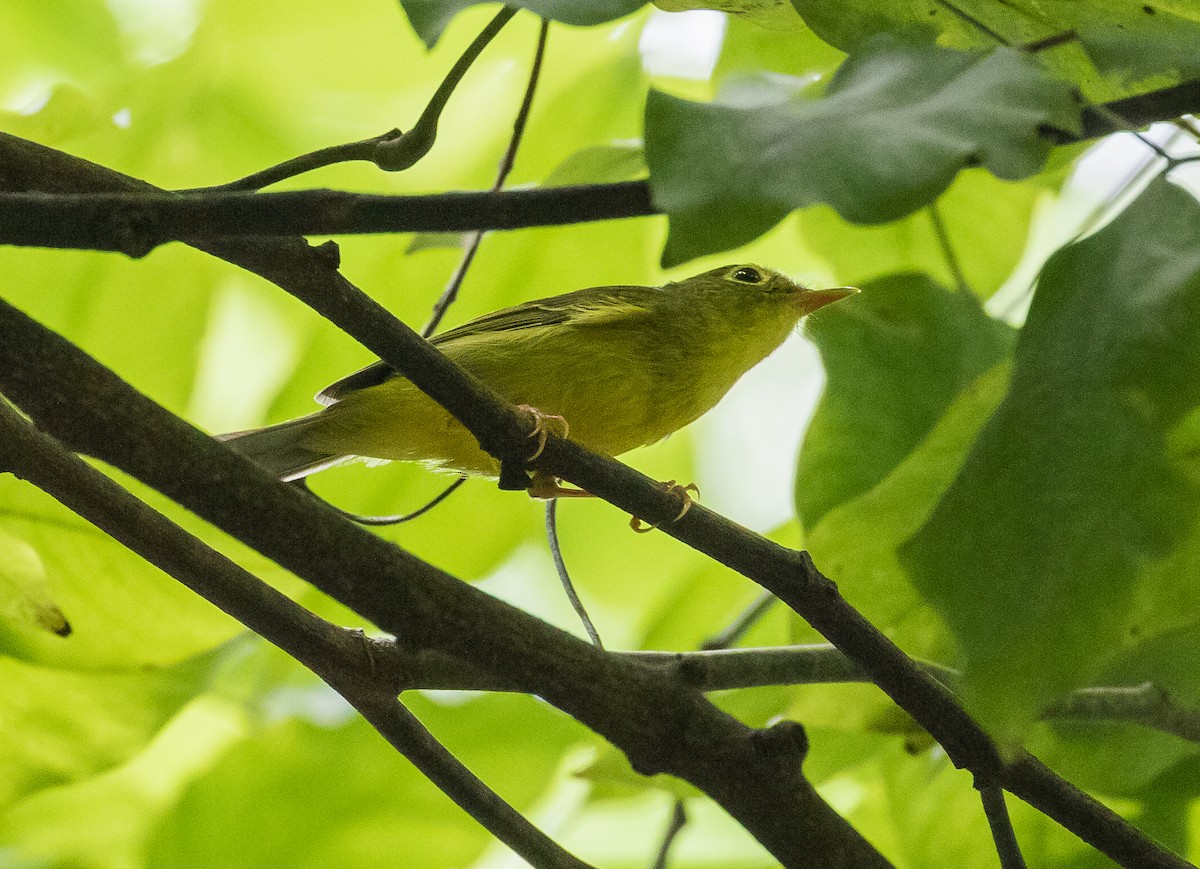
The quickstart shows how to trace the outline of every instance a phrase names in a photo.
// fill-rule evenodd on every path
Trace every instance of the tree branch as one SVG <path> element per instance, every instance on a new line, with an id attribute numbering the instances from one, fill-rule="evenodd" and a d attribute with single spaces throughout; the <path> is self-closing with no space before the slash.
<path id="1" fill-rule="evenodd" d="M 399 232 L 458 232 L 527 228 L 659 214 L 652 202 L 649 182 L 642 181 L 498 192 L 464 192 L 411 196 L 387 196 L 314 189 L 282 193 L 212 192 L 167 193 L 145 184 L 31 186 L 0 176 L 0 186 L 9 191 L 70 190 L 88 195 L 31 195 L 22 192 L 0 193 L 0 244 L 120 251 L 136 258 L 171 240 L 192 241 L 217 237 L 360 234 Z M 1082 140 L 1121 130 L 1118 118 L 1136 127 L 1157 120 L 1168 120 L 1200 109 L 1200 81 L 1189 83 L 1086 109 Z M 292 160 L 307 166 L 367 158 L 385 143 L 400 141 L 390 132 L 376 138 L 325 149 Z M 0 167 L 19 139 L 0 133 Z M 104 194 L 105 190 L 135 190 L 139 195 Z"/>
<path id="2" fill-rule="evenodd" d="M 172 193 L 168 192 L 67 194 L 0 193 L 0 244 L 115 251 L 137 258 L 170 241 L 192 242 L 217 238 L 415 232 L 459 232 L 551 226 L 656 214 L 646 181 L 490 192 L 460 192 L 410 196 L 365 194 L 328 190 L 309 190 L 272 193 Z"/>
<path id="3" fill-rule="evenodd" d="M 50 434 L 131 474 L 308 581 L 395 636 L 402 652 L 425 650 L 463 659 L 484 671 L 508 671 L 535 687 L 536 692 L 625 751 L 634 769 L 644 774 L 664 772 L 684 779 L 709 794 L 787 867 L 882 867 L 890 865 L 817 795 L 800 770 L 807 747 L 800 726 L 788 721 L 760 731 L 746 726 L 710 705 L 701 694 L 646 667 L 607 654 L 456 579 L 345 520 L 156 405 L 66 341 L 0 301 L 0 389 Z"/>
<path id="4" fill-rule="evenodd" d="M 737 731 L 714 726 L 698 744 L 685 722 L 705 708 L 672 685 L 675 719 L 664 718 L 665 733 L 645 734 L 623 719 L 660 701 L 642 668 L 625 671 L 610 657 L 606 665 L 572 645 L 525 624 L 526 615 L 507 614 L 508 632 L 497 632 L 492 620 L 459 582 L 357 528 L 353 537 L 336 523 L 322 524 L 290 487 L 267 488 L 265 474 L 171 417 L 59 337 L 50 334 L 10 308 L 0 307 L 0 386 L 38 422 L 151 485 L 338 597 L 410 646 L 428 647 L 542 680 L 542 695 L 623 748 L 637 771 L 669 771 L 696 784 L 728 808 L 749 796 L 730 786 L 732 769 L 695 768 L 694 754 L 720 753 L 726 763 L 736 755 L 740 775 L 774 777 L 771 795 L 756 793 L 744 824 L 770 849 L 811 847 L 812 828 L 772 828 L 758 812 L 764 809 L 778 821 L 779 805 L 792 805 L 812 788 L 799 774 L 780 779 L 780 768 L 804 753 L 796 730 L 783 728 L 751 750 Z M 986 733 L 959 707 L 951 692 L 921 669 L 842 598 L 805 553 L 788 550 L 696 504 L 678 522 L 678 499 L 652 480 L 617 462 L 551 435 L 535 465 L 630 512 L 769 589 L 862 667 L 879 686 L 939 741 L 955 763 L 1014 792 L 1124 866 L 1184 867 L 1189 864 L 1159 847 L 1118 816 L 1057 777 L 1030 756 L 1006 763 Z M 326 258 L 292 238 L 256 241 L 213 241 L 197 246 L 270 279 L 330 319 L 446 408 L 505 464 L 501 486 L 519 485 L 514 472 L 526 447 L 528 422 L 335 272 Z M 43 148 L 22 169 L 28 177 L 64 162 L 61 174 L 46 175 L 46 183 L 88 185 L 88 164 Z M 101 169 L 93 186 L 142 186 L 138 182 Z M 284 524 L 289 546 L 263 528 L 264 511 Z M 539 653 L 562 644 L 558 654 L 532 654 L 535 635 Z M 335 540 L 341 545 L 311 551 L 315 543 Z M 247 500 L 247 491 L 261 487 L 258 499 Z M 618 696 L 614 677 L 629 693 Z M 787 812 L 788 824 L 805 821 Z M 535 659 L 545 671 L 528 670 Z"/>
<path id="5" fill-rule="evenodd" d="M 634 651 L 612 653 L 661 671 L 665 675 L 704 692 L 738 690 L 758 687 L 861 683 L 873 680 L 857 665 L 831 644 L 729 649 L 708 649 L 692 652 Z M 1152 682 L 1136 686 L 1096 686 L 1076 690 L 1043 712 L 1042 720 L 1069 719 L 1113 723 L 1131 723 L 1168 733 L 1193 742 L 1200 742 L 1200 710 L 1182 705 Z M 481 671 L 460 660 L 432 654 L 406 657 L 397 666 L 403 666 L 408 687 L 438 690 L 466 690 L 527 692 L 533 689 L 501 673 Z M 936 663 L 914 659 L 916 664 L 951 689 L 955 688 L 960 674 L 956 670 Z"/>
<path id="6" fill-rule="evenodd" d="M 985 785 L 978 788 L 985 813 L 1000 862 L 1001 869 L 1026 869 L 1026 863 L 1021 852 L 1011 821 L 1005 800 L 1004 792 L 999 786 Z"/>
<path id="7" fill-rule="evenodd" d="M 1114 115 L 1125 122 L 1129 127 L 1139 128 L 1154 122 L 1171 120 L 1185 114 L 1193 114 L 1200 111 L 1200 81 L 1192 80 L 1177 85 L 1106 103 L 1094 108 L 1086 108 L 1083 113 L 1081 141 L 1127 129 L 1114 121 Z"/>
<path id="8" fill-rule="evenodd" d="M 339 628 L 313 614 L 193 536 L 31 426 L 0 397 L 0 467 L 33 484 L 309 668 L 343 696 L 391 744 L 472 817 L 533 866 L 546 869 L 588 869 L 588 865 L 572 856 L 529 822 L 460 763 L 400 704 L 395 695 L 403 688 L 401 654 L 375 656 L 379 650 L 358 633 Z"/>

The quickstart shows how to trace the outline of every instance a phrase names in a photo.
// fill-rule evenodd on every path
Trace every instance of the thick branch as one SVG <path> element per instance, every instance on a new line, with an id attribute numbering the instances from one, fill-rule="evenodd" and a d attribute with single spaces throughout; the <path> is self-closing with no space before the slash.
<path id="1" fill-rule="evenodd" d="M 1182 115 L 1200 112 L 1200 81 L 1192 80 L 1170 87 L 1110 102 L 1095 108 L 1085 109 L 1083 113 L 1083 129 L 1081 139 L 1086 140 L 1130 128 L 1137 129 L 1157 121 L 1170 121 Z M 1114 115 L 1128 123 L 1126 128 L 1114 123 Z"/>
<path id="2" fill-rule="evenodd" d="M 806 746 L 799 726 L 788 722 L 763 731 L 749 728 L 710 705 L 701 694 L 634 662 L 610 656 L 461 582 L 336 515 L 154 404 L 72 345 L 0 301 L 0 389 L 51 434 L 130 473 L 317 586 L 397 637 L 404 651 L 427 649 L 468 660 L 481 669 L 510 671 L 536 688 L 539 695 L 589 726 L 627 753 L 634 768 L 644 773 L 666 772 L 684 779 L 713 796 L 787 867 L 887 866 L 887 862 L 817 795 L 800 770 Z"/>
<path id="3" fill-rule="evenodd" d="M 437 649 L 522 673 L 538 658 L 529 643 L 557 645 L 543 630 L 523 636 L 521 617 L 507 623 L 518 635 L 494 632 L 491 616 L 471 606 L 461 585 L 403 552 L 384 560 L 378 539 L 357 529 L 336 548 L 308 553 L 314 564 L 296 554 L 312 549 L 318 524 L 291 490 L 274 493 L 271 506 L 244 497 L 254 478 L 232 454 L 163 416 L 160 410 L 57 336 L 49 336 L 13 310 L 0 334 L 0 385 L 31 415 L 63 436 L 83 437 L 82 446 L 148 483 L 336 596 L 412 645 Z M 592 454 L 573 443 L 552 436 L 536 465 L 648 521 L 772 591 L 835 644 L 942 744 L 956 764 L 970 768 L 979 780 L 1005 785 L 1018 767 L 1029 776 L 1015 792 L 1125 866 L 1185 866 L 1185 862 L 1149 842 L 1136 829 L 1035 763 L 1006 764 L 987 735 L 958 705 L 948 689 L 919 668 L 839 595 L 835 585 L 816 569 L 807 555 L 783 548 L 697 505 L 677 523 L 678 499 L 658 484 L 613 459 Z M 298 243 L 285 239 L 207 244 L 202 248 L 265 276 L 327 316 L 449 410 L 480 439 L 482 447 L 511 466 L 525 447 L 523 422 L 506 406 Z M 687 728 L 646 744 L 646 735 L 623 720 L 657 702 L 642 670 L 626 673 L 626 699 L 633 702 L 613 719 L 612 672 L 578 648 L 541 660 L 544 696 L 628 751 L 635 769 L 649 770 L 648 760 L 689 766 L 683 758 L 671 758 L 671 748 L 693 757 L 696 735 Z M 26 172 L 34 176 L 59 163 L 78 188 L 87 189 L 87 164 L 46 149 L 30 154 Z M 751 751 L 740 764 L 768 777 L 780 750 L 794 757 L 798 747 L 786 732 L 767 753 L 771 762 Z M 720 777 L 688 778 L 728 807 L 748 795 L 730 787 L 727 768 Z M 282 552 L 279 538 L 264 532 L 260 519 L 266 510 L 293 534 Z M 738 738 L 731 732 L 704 744 L 701 756 L 720 750 L 727 759 Z M 761 841 L 781 846 L 780 831 L 743 822 Z M 782 785 L 790 805 L 809 784 L 798 776 Z M 95 186 L 139 184 L 102 169 Z M 323 564 L 334 552 L 338 558 L 370 556 L 359 571 L 342 562 Z M 392 582 L 404 585 L 406 607 L 395 609 Z M 174 445 L 179 451 L 155 456 L 147 445 Z M 695 715 L 695 697 L 680 704 Z M 1137 861 L 1150 849 L 1158 862 Z M 793 827 L 786 845 L 799 846 Z M 224 476 L 240 485 L 217 485 Z M 80 411 L 87 404 L 99 420 Z M 628 689 L 635 682 L 651 694 Z M 179 454 L 192 458 L 180 467 Z M 347 573 L 357 580 L 347 589 Z"/>
<path id="4" fill-rule="evenodd" d="M 30 425 L 0 397 L 0 466 L 39 488 L 284 651 L 328 682 L 394 746 L 452 799 L 493 834 L 538 869 L 588 869 L 588 865 L 574 857 L 530 823 L 449 753 L 396 699 L 404 667 L 393 666 L 400 655 L 378 654 L 360 634 L 336 627 L 313 614 L 197 539 Z"/>
<path id="5" fill-rule="evenodd" d="M 465 192 L 410 196 L 369 195 L 327 190 L 310 190 L 281 193 L 213 192 L 166 193 L 144 184 L 70 184 L 22 183 L 19 177 L 0 177 L 0 188 L 16 192 L 0 194 L 0 244 L 121 251 L 139 257 L 165 242 L 248 236 L 321 235 L 403 232 L 460 232 L 548 226 L 658 214 L 647 181 L 496 192 Z M 1200 82 L 1187 83 L 1084 110 L 1084 140 L 1120 130 L 1121 117 L 1134 127 L 1200 110 Z M 317 151 L 321 164 L 361 158 L 401 141 L 389 133 L 378 138 Z M 88 196 L 23 195 L 22 190 L 88 192 Z M 4 153 L 21 140 L 0 133 L 0 168 Z M 134 190 L 139 196 L 103 195 L 103 190 Z"/>
<path id="6" fill-rule="evenodd" d="M 191 241 L 224 237 L 356 234 L 408 232 L 458 232 L 549 226 L 656 214 L 645 180 L 621 183 L 491 192 L 462 192 L 412 196 L 363 194 L 321 189 L 272 193 L 233 192 L 209 193 L 66 194 L 0 193 L 0 244 L 117 251 L 139 258 L 169 240 Z"/>

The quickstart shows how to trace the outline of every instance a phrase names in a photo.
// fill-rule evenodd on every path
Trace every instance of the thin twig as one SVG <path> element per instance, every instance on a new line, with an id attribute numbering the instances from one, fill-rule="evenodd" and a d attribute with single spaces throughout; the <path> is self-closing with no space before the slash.
<path id="1" fill-rule="evenodd" d="M 935 235 L 944 258 L 952 274 L 958 290 L 965 293 L 971 291 L 960 261 L 950 239 L 948 231 L 936 202 L 931 202 L 928 209 Z"/>
<path id="2" fill-rule="evenodd" d="M 515 8 L 506 6 L 500 10 L 463 53 L 442 81 L 415 124 L 406 134 L 397 129 L 360 141 L 325 148 L 293 158 L 231 182 L 206 188 L 195 188 L 186 192 L 239 191 L 254 191 L 313 170 L 342 162 L 367 161 L 386 171 L 400 171 L 415 165 L 433 146 L 441 113 L 455 89 L 478 56 L 516 12 Z"/>
<path id="3" fill-rule="evenodd" d="M 501 190 L 514 165 L 516 153 L 522 140 L 542 68 L 548 35 L 549 19 L 542 18 L 534 56 L 524 95 L 513 125 L 513 131 L 504 154 L 499 163 L 497 176 L 490 191 L 497 192 Z M 435 304 L 429 320 L 421 332 L 422 336 L 428 338 L 436 331 L 451 304 L 455 301 L 467 273 L 475 258 L 484 235 L 483 231 L 477 230 L 468 235 L 463 255 L 442 295 Z"/>
<path id="4" fill-rule="evenodd" d="M 399 525 L 413 520 L 429 512 L 445 500 L 467 481 L 467 476 L 460 476 L 430 501 L 413 511 L 405 514 L 376 516 L 357 514 L 338 507 L 322 496 L 312 491 L 305 478 L 293 481 L 293 485 L 302 489 L 325 504 L 340 516 L 361 525 L 375 527 Z"/>
<path id="5" fill-rule="evenodd" d="M 559 578 L 566 596 L 592 642 L 597 648 L 604 649 L 603 643 L 572 582 L 562 555 L 557 529 L 557 497 L 547 500 L 545 508 L 545 520 L 546 532 L 553 561 Z"/>
<path id="6" fill-rule="evenodd" d="M 590 865 L 575 857 L 539 830 L 478 778 L 425 728 L 417 718 L 395 698 L 369 695 L 354 704 L 357 711 L 399 752 L 439 789 L 479 821 L 478 811 L 487 820 L 485 827 L 536 869 L 590 869 Z"/>
<path id="7" fill-rule="evenodd" d="M 1026 864 L 1020 849 L 1006 804 L 1003 788 L 993 785 L 985 785 L 978 788 L 986 817 L 988 821 L 1000 863 L 1001 869 L 1026 869 Z"/>
<path id="8" fill-rule="evenodd" d="M 362 140 L 325 147 L 287 160 L 227 183 L 203 187 L 191 188 L 175 191 L 184 194 L 235 192 L 253 192 L 293 177 L 335 164 L 359 161 L 374 162 L 380 146 L 387 142 L 402 138 L 405 134 L 397 128 L 382 134 Z"/>
<path id="9" fill-rule="evenodd" d="M 689 821 L 683 799 L 676 799 L 673 806 L 672 813 L 662 838 L 660 847 L 651 869 L 666 869 L 670 851 L 677 838 Z"/>
<path id="10" fill-rule="evenodd" d="M 700 649 L 707 651 L 727 650 L 741 640 L 778 600 L 770 591 L 762 591 L 754 601 L 725 628 L 702 643 Z"/>

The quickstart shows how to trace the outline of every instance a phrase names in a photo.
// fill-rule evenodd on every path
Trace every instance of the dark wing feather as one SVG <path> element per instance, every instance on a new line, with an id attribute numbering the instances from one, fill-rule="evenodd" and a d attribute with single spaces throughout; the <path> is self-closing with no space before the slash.
<path id="1" fill-rule="evenodd" d="M 617 317 L 626 317 L 638 310 L 648 310 L 660 289 L 640 286 L 604 286 L 584 289 L 499 310 L 437 335 L 430 339 L 435 346 L 478 334 L 514 331 L 569 323 L 601 323 Z M 316 397 L 321 404 L 332 404 L 353 392 L 379 385 L 397 374 L 384 361 L 377 361 L 341 379 L 322 390 Z"/>

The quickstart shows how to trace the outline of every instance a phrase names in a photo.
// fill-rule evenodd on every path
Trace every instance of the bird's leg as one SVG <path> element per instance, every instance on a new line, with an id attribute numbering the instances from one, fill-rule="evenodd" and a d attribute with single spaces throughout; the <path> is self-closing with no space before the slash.
<path id="1" fill-rule="evenodd" d="M 534 427 L 528 437 L 537 439 L 537 446 L 534 452 L 525 460 L 531 462 L 540 456 L 545 447 L 552 422 L 561 429 L 560 437 L 565 438 L 569 435 L 570 425 L 562 415 L 548 414 L 531 405 L 521 404 L 516 408 L 531 415 L 534 420 Z"/>
<path id="2" fill-rule="evenodd" d="M 680 511 L 671 522 L 678 522 L 690 509 L 694 501 L 691 492 L 698 498 L 700 493 L 699 487 L 691 483 L 685 485 L 677 483 L 674 479 L 661 484 L 670 492 L 679 495 L 682 502 Z M 654 525 L 646 525 L 638 516 L 632 516 L 630 522 L 630 526 L 636 533 L 648 533 L 659 526 Z"/>

